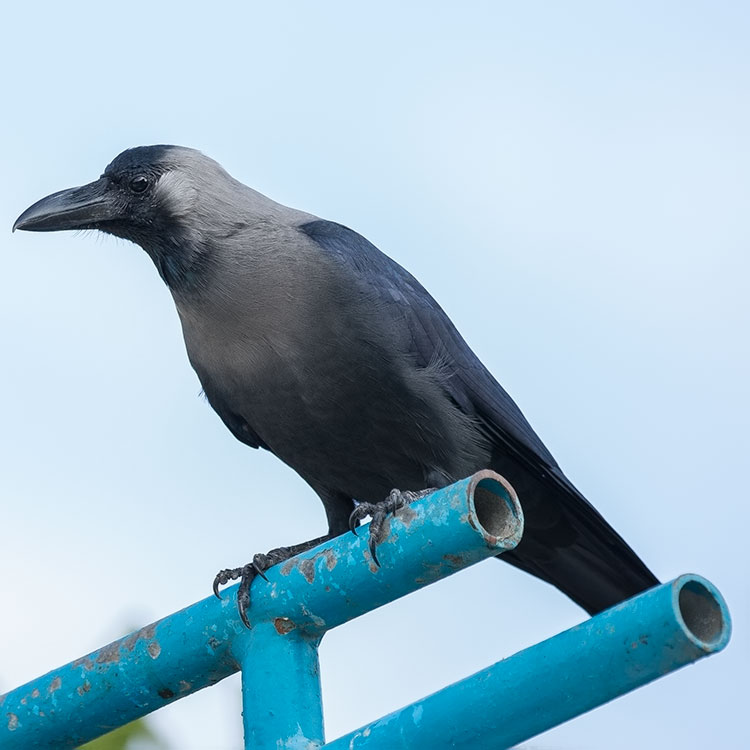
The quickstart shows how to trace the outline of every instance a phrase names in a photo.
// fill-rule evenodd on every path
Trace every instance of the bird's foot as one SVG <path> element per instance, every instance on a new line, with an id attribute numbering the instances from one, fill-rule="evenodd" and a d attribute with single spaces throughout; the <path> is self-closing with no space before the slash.
<path id="1" fill-rule="evenodd" d="M 386 533 L 385 521 L 388 515 L 396 512 L 405 506 L 434 492 L 436 488 L 430 488 L 418 491 L 405 491 L 393 489 L 385 500 L 377 503 L 361 502 L 356 505 L 349 518 L 349 529 L 356 534 L 356 528 L 365 517 L 370 516 L 371 520 L 369 527 L 369 549 L 374 563 L 380 568 L 380 564 L 377 555 L 377 546 L 384 541 Z"/>
<path id="2" fill-rule="evenodd" d="M 240 583 L 237 594 L 237 604 L 240 617 L 247 628 L 251 627 L 246 613 L 250 605 L 250 587 L 257 575 L 268 581 L 265 571 L 277 564 L 283 562 L 300 553 L 308 550 L 329 539 L 331 536 L 323 536 L 294 546 L 276 548 L 265 554 L 255 554 L 251 562 L 243 566 L 231 569 L 224 569 L 218 572 L 213 582 L 213 591 L 217 598 L 221 598 L 219 587 L 231 581 L 239 579 Z"/>

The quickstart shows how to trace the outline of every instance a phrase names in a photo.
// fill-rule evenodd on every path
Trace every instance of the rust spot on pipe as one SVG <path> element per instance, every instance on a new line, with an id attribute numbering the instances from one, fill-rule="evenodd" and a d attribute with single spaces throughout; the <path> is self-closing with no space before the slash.
<path id="1" fill-rule="evenodd" d="M 462 555 L 452 554 L 446 554 L 442 556 L 446 561 L 456 568 L 460 567 L 464 565 L 464 561 Z"/>
<path id="2" fill-rule="evenodd" d="M 369 551 L 369 548 L 365 545 L 362 549 L 362 554 L 365 561 L 368 565 L 370 572 L 374 574 L 378 572 L 378 567 L 373 560 Z"/>
<path id="3" fill-rule="evenodd" d="M 99 650 L 96 657 L 96 663 L 100 664 L 118 662 L 120 658 L 120 640 L 107 645 Z"/>
<path id="4" fill-rule="evenodd" d="M 18 718 L 16 714 L 12 713 L 8 713 L 8 725 L 7 723 L 8 730 L 13 731 L 18 728 Z"/>
<path id="5" fill-rule="evenodd" d="M 36 688 L 32 691 L 31 696 L 33 698 L 38 698 L 40 695 L 40 691 Z"/>
<path id="6" fill-rule="evenodd" d="M 315 557 L 301 560 L 298 564 L 298 568 L 307 581 L 309 583 L 313 583 L 315 576 Z"/>
<path id="7" fill-rule="evenodd" d="M 85 680 L 83 684 L 77 688 L 77 692 L 79 696 L 83 696 L 86 693 L 90 691 L 91 685 L 89 681 Z"/>
<path id="8" fill-rule="evenodd" d="M 336 566 L 338 561 L 334 552 L 330 549 L 325 549 L 308 558 L 303 559 L 298 561 L 293 558 L 285 563 L 281 569 L 282 575 L 287 575 L 296 567 L 304 577 L 308 583 L 313 583 L 315 578 L 317 560 L 321 558 L 325 558 L 325 565 L 328 570 L 333 570 Z"/>
<path id="9" fill-rule="evenodd" d="M 77 667 L 81 666 L 88 671 L 91 671 L 94 667 L 94 663 L 90 656 L 87 655 L 76 660 L 72 664 L 73 667 Z"/>
<path id="10" fill-rule="evenodd" d="M 129 651 L 132 652 L 139 640 L 144 639 L 149 640 L 153 639 L 156 627 L 156 623 L 152 623 L 129 635 L 123 642 L 123 647 Z"/>
<path id="11" fill-rule="evenodd" d="M 289 575 L 295 566 L 295 562 L 294 558 L 292 558 L 283 563 L 281 567 L 281 574 L 285 576 Z"/>
<path id="12" fill-rule="evenodd" d="M 25 697 L 21 698 L 20 702 L 22 705 L 26 705 L 28 701 L 27 697 L 23 696 Z"/>
<path id="13" fill-rule="evenodd" d="M 147 650 L 149 654 L 152 659 L 157 659 L 161 652 L 161 647 L 158 641 L 154 640 L 147 645 Z"/>
<path id="14" fill-rule="evenodd" d="M 62 684 L 61 678 L 58 676 L 53 679 L 48 688 L 48 694 L 51 694 L 60 689 Z"/>
<path id="15" fill-rule="evenodd" d="M 325 565 L 328 570 L 333 570 L 336 566 L 338 562 L 336 555 L 332 549 L 328 548 L 315 553 L 313 556 L 300 560 L 294 557 L 284 563 L 281 567 L 281 575 L 288 576 L 296 567 L 308 583 L 312 583 L 315 579 L 315 566 L 319 558 L 325 558 Z"/>
<path id="16" fill-rule="evenodd" d="M 283 617 L 277 617 L 274 621 L 274 626 L 277 632 L 281 635 L 285 635 L 295 629 L 296 625 L 292 621 L 287 618 Z"/>
<path id="17" fill-rule="evenodd" d="M 146 626 L 124 638 L 107 645 L 90 655 L 78 659 L 71 664 L 75 667 L 81 666 L 88 671 L 94 670 L 95 664 L 103 664 L 119 662 L 121 648 L 132 653 L 140 639 L 152 641 L 158 622 Z M 147 647 L 153 659 L 157 657 L 161 646 L 149 644 Z M 158 649 L 155 657 L 153 648 Z"/>
<path id="18" fill-rule="evenodd" d="M 421 586 L 434 582 L 443 576 L 444 565 L 423 562 L 422 565 L 423 573 L 414 578 L 416 584 Z"/>
<path id="19" fill-rule="evenodd" d="M 326 566 L 329 571 L 333 570 L 336 566 L 338 561 L 332 549 L 326 549 L 324 553 L 326 560 Z"/>
<path id="20" fill-rule="evenodd" d="M 158 695 L 162 698 L 166 700 L 170 699 L 170 698 L 174 697 L 174 693 L 171 689 L 167 688 L 163 688 L 158 691 Z"/>
<path id="21" fill-rule="evenodd" d="M 401 508 L 397 511 L 395 515 L 408 527 L 418 516 L 417 512 L 408 504 L 406 504 Z"/>

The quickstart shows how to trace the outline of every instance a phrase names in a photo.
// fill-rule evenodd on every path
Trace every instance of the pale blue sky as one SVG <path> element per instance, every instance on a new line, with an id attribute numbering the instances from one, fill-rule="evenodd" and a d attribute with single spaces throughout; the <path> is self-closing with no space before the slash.
<path id="1" fill-rule="evenodd" d="M 743 2 L 481 3 L 221 3 L 135 3 L 40 3 L 4 7 L 0 28 L 3 176 L 0 186 L 0 250 L 3 266 L 0 467 L 2 593 L 7 610 L 0 626 L 0 691 L 103 645 L 129 625 L 144 624 L 206 595 L 216 569 L 245 562 L 251 553 L 322 534 L 325 515 L 311 491 L 278 460 L 237 444 L 202 399 L 185 354 L 172 302 L 146 255 L 133 245 L 92 235 L 9 233 L 15 216 L 43 194 L 94 179 L 120 150 L 136 144 L 175 143 L 196 147 L 220 161 L 234 176 L 278 200 L 355 228 L 415 273 L 440 301 L 486 364 L 509 390 L 571 478 L 665 580 L 687 571 L 704 574 L 724 592 L 734 617 L 735 635 L 726 652 L 542 736 L 528 746 L 546 750 L 745 747 L 748 656 L 748 391 L 750 132 L 750 6 Z M 320 655 L 330 738 L 580 621 L 585 615 L 557 591 L 492 560 L 327 635 Z M 239 687 L 235 678 L 155 714 L 152 720 L 178 750 L 239 746 Z M 365 677 L 351 654 L 371 643 L 388 644 Z"/>

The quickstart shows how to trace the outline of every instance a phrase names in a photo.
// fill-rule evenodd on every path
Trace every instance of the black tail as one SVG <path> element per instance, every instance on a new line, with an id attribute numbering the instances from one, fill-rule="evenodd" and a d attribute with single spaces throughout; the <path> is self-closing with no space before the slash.
<path id="1" fill-rule="evenodd" d="M 595 614 L 658 584 L 658 580 L 622 538 L 561 473 L 560 475 L 530 480 L 524 475 L 516 489 L 524 512 L 525 526 L 522 540 L 516 549 L 503 555 L 499 558 L 557 587 L 590 614 Z"/>

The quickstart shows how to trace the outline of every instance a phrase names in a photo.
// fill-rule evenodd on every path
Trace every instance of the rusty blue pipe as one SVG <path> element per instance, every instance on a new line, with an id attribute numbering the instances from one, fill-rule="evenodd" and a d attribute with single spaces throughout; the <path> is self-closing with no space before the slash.
<path id="1" fill-rule="evenodd" d="M 422 746 L 431 750 L 474 750 L 478 748 L 506 749 L 701 658 L 722 650 L 730 640 L 731 626 L 726 603 L 713 585 L 697 575 L 683 575 L 671 582 L 653 588 L 547 640 L 533 646 L 444 689 L 323 746 L 323 750 L 405 750 Z M 597 743 L 606 747 L 606 737 Z"/>
<path id="2" fill-rule="evenodd" d="M 11 750 L 40 747 L 71 748 L 222 679 L 242 668 L 246 747 L 313 747 L 322 744 L 322 716 L 316 645 L 327 630 L 481 560 L 515 547 L 522 535 L 522 513 L 514 492 L 504 480 L 492 472 L 482 472 L 409 505 L 389 521 L 388 537 L 378 549 L 381 568 L 374 565 L 368 549 L 366 526 L 358 536 L 348 533 L 267 571 L 269 582 L 254 581 L 249 616 L 254 627 L 248 632 L 237 616 L 235 586 L 225 590 L 222 602 L 211 596 L 0 697 L 0 748 Z"/>

